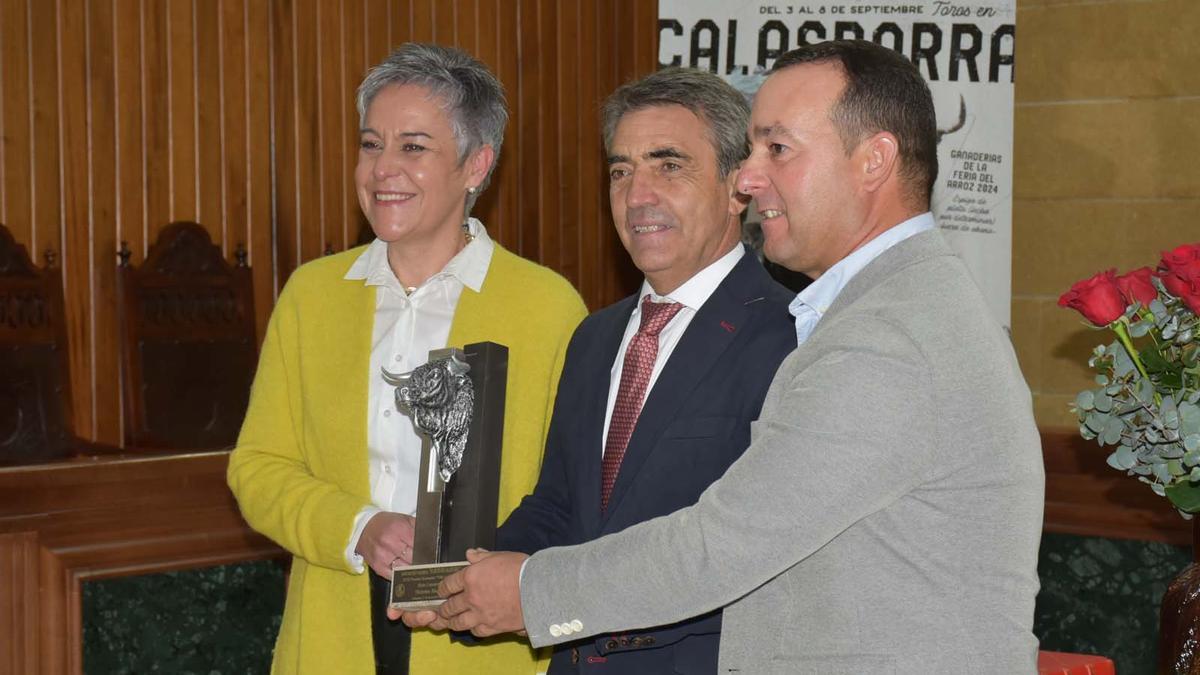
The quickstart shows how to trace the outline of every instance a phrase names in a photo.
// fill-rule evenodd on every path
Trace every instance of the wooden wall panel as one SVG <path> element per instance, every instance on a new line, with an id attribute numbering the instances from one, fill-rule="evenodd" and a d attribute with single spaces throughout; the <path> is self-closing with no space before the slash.
<path id="1" fill-rule="evenodd" d="M 597 15 L 598 8 L 594 6 L 578 6 L 578 22 L 573 26 L 564 24 L 564 30 L 573 31 L 577 37 L 576 46 L 566 41 L 560 59 L 570 59 L 573 53 L 578 79 L 567 80 L 570 94 L 577 100 L 576 108 L 579 124 L 576 146 L 583 157 L 588 157 L 587 148 L 593 149 L 597 157 L 578 162 L 568 157 L 563 179 L 576 183 L 579 196 L 571 202 L 576 210 L 566 212 L 563 217 L 576 219 L 579 234 L 574 256 L 579 265 L 576 285 L 585 298 L 607 297 L 609 293 L 605 277 L 607 269 L 601 261 L 612 259 L 609 243 L 616 238 L 608 211 L 607 174 L 603 157 L 599 116 L 600 102 L 610 89 L 602 93 L 598 85 L 602 79 L 600 71 L 606 59 L 598 40 Z"/>
<path id="2" fill-rule="evenodd" d="M 247 0 L 224 0 L 219 4 L 217 47 L 215 52 L 217 61 L 213 66 L 220 75 L 218 93 L 220 105 L 214 113 L 219 125 L 220 143 L 220 160 L 216 171 L 220 171 L 221 225 L 221 237 L 217 240 L 225 244 L 227 254 L 229 241 L 249 246 L 249 200 L 247 151 L 250 133 L 247 111 L 249 101 L 246 35 Z M 255 96 L 268 96 L 268 91 L 256 92 Z"/>
<path id="3" fill-rule="evenodd" d="M 91 331 L 92 325 L 90 293 L 92 287 L 90 195 L 91 173 L 89 166 L 92 156 L 88 133 L 88 108 L 91 102 L 90 89 L 87 85 L 89 18 L 87 11 L 72 11 L 59 0 L 56 8 L 58 60 L 57 88 L 50 90 L 59 112 L 59 155 L 57 159 L 59 190 L 53 197 L 59 201 L 61 212 L 61 243 L 56 247 L 60 252 L 66 298 L 77 298 L 81 301 L 65 303 L 67 341 L 70 346 L 69 357 L 70 379 L 74 396 L 74 424 L 95 434 L 94 387 L 95 362 Z"/>
<path id="4" fill-rule="evenodd" d="M 40 624 L 39 590 L 36 584 L 29 583 L 29 579 L 37 577 L 38 565 L 37 532 L 0 533 L 0 635 L 6 639 L 0 639 L 0 672 L 11 673 L 33 673 L 38 671 L 38 636 L 36 628 Z"/>
<path id="5" fill-rule="evenodd" d="M 340 2 L 322 2 L 317 4 L 316 25 L 329 26 L 331 30 L 318 30 L 315 51 L 317 84 L 319 165 L 322 169 L 319 183 L 321 235 L 320 251 L 345 249 L 344 232 L 347 227 L 344 211 L 346 166 L 344 151 L 347 134 L 344 119 L 348 99 L 342 87 L 341 46 L 343 35 L 339 25 L 341 14 Z"/>
<path id="6" fill-rule="evenodd" d="M 29 25 L 29 50 L 25 66 L 30 72 L 31 163 L 29 169 L 32 181 L 30 192 L 32 203 L 29 222 L 23 226 L 30 231 L 31 256 L 36 259 L 40 257 L 37 253 L 49 249 L 61 252 L 61 206 L 62 188 L 60 178 L 61 160 L 60 150 L 61 130 L 57 91 L 59 87 L 58 13 L 55 2 L 31 2 L 27 6 Z"/>
<path id="7" fill-rule="evenodd" d="M 232 63 L 230 67 L 243 69 L 245 76 L 245 102 L 246 146 L 230 155 L 244 162 L 248 172 L 246 177 L 247 205 L 242 219 L 247 232 L 249 259 L 254 278 L 256 318 L 260 340 L 265 332 L 267 319 L 278 289 L 275 274 L 277 264 L 275 202 L 275 180 L 273 146 L 272 110 L 277 104 L 274 80 L 276 69 L 271 57 L 273 52 L 273 33 L 271 29 L 272 3 L 255 0 L 242 0 L 246 56 L 243 64 Z"/>
<path id="8" fill-rule="evenodd" d="M 246 213 L 246 191 L 227 190 L 228 143 L 245 143 L 249 117 L 244 85 L 240 97 L 225 98 L 225 69 L 249 73 L 245 45 L 230 51 L 240 62 L 226 62 L 221 17 L 226 9 L 237 10 L 238 36 L 245 42 L 245 5 L 231 0 L 219 2 L 112 0 L 43 2 L 8 0 L 0 4 L 3 33 L 0 61 L 4 124 L 0 146 L 0 217 L 39 258 L 49 249 L 61 265 L 66 300 L 69 352 L 78 429 L 83 436 L 115 443 L 121 436 L 114 308 L 115 252 L 120 241 L 127 241 L 138 262 L 159 230 L 173 219 L 200 219 L 229 252 L 251 232 L 247 225 L 254 217 L 267 236 L 262 250 L 271 253 L 269 125 L 263 125 L 257 158 L 242 150 L 235 159 L 245 168 L 231 172 L 245 184 L 249 165 L 257 161 L 262 204 L 253 218 Z M 269 308 L 273 289 L 268 282 L 261 306 Z M 228 229 L 231 219 L 241 224 L 235 235 Z M 230 103 L 244 107 L 239 114 L 227 107 Z"/>
<path id="9" fill-rule="evenodd" d="M 197 199 L 199 176 L 197 169 L 197 111 L 195 56 L 196 46 L 194 5 L 192 0 L 165 0 L 165 21 L 166 43 L 165 60 L 167 81 L 169 157 L 169 210 L 171 219 L 196 220 L 200 218 Z M 151 242 L 165 224 L 160 221 L 151 221 Z"/>
<path id="10" fill-rule="evenodd" d="M 506 89 L 506 97 L 511 113 L 504 140 L 502 155 L 492 177 L 492 186 L 476 202 L 475 213 L 487 223 L 494 238 L 517 251 L 516 238 L 521 219 L 520 208 L 520 196 L 526 192 L 526 186 L 520 174 L 521 160 L 520 150 L 521 142 L 520 122 L 522 118 L 519 64 L 522 56 L 516 44 L 520 19 L 520 6 L 517 1 L 499 4 L 496 17 L 497 35 L 496 51 L 491 54 L 481 54 L 480 58 L 491 67 Z"/>
<path id="11" fill-rule="evenodd" d="M 32 233 L 32 132 L 32 118 L 28 32 L 29 28 L 28 6 L 21 2 L 6 2 L 0 6 L 0 74 L 0 88 L 4 95 L 0 97 L 0 137 L 4 138 L 0 146 L 0 219 L 9 224 L 17 240 L 26 244 L 33 257 L 38 253 Z"/>
<path id="12" fill-rule="evenodd" d="M 543 112 L 540 108 L 544 98 L 538 87 L 538 74 L 554 66 L 547 63 L 539 47 L 540 29 L 538 22 L 538 0 L 519 0 L 517 21 L 523 26 L 534 30 L 520 32 L 519 54 L 520 61 L 516 75 L 518 83 L 512 99 L 512 107 L 519 112 L 513 119 L 517 134 L 515 152 L 510 154 L 518 169 L 516 179 L 520 186 L 536 186 L 535 190 L 521 190 L 518 197 L 517 220 L 514 233 L 509 234 L 508 240 L 517 253 L 526 256 L 536 255 L 539 214 L 538 205 L 544 186 L 539 184 L 540 169 L 539 160 L 541 142 L 538 136 Z"/>
<path id="13" fill-rule="evenodd" d="M 246 526 L 224 482 L 228 452 L 165 456 L 106 458 L 90 462 L 52 464 L 26 467 L 0 467 L 0 673 L 77 675 L 83 672 L 81 610 L 82 584 L 89 580 L 157 573 L 250 560 L 282 558 L 285 552 Z"/>
<path id="14" fill-rule="evenodd" d="M 392 45 L 405 41 L 430 42 L 440 40 L 452 43 L 452 30 L 444 29 L 440 31 L 435 19 L 439 0 L 412 0 L 407 3 L 392 3 L 391 20 L 387 22 L 393 31 L 390 35 Z M 403 25 L 406 14 L 408 18 L 408 26 Z M 443 3 L 443 7 L 457 3 Z M 405 13 L 404 8 L 405 4 L 410 5 Z"/>
<path id="15" fill-rule="evenodd" d="M 221 2 L 192 1 L 193 25 L 194 90 L 195 97 L 194 116 L 196 135 L 195 175 L 196 179 L 196 221 L 207 224 L 214 233 L 214 241 L 228 242 L 228 234 L 223 171 L 225 146 L 228 139 L 222 129 L 223 88 L 225 76 L 222 66 Z"/>
<path id="16" fill-rule="evenodd" d="M 386 55 L 393 44 L 393 32 L 391 20 L 382 20 L 390 16 L 389 10 L 391 6 L 388 0 L 365 0 L 358 31 L 348 28 L 349 37 L 360 36 L 365 61 L 364 70 L 372 64 L 379 62 Z M 406 35 L 397 40 L 406 40 L 410 38 Z M 349 44 L 353 45 L 355 40 L 351 39 Z"/>
<path id="17" fill-rule="evenodd" d="M 143 140 L 141 161 L 144 165 L 145 212 L 140 233 L 130 233 L 129 240 L 135 263 L 144 258 L 156 231 L 174 215 L 173 176 L 175 141 L 171 135 L 173 125 L 170 90 L 171 82 L 169 75 L 168 4 L 164 2 L 142 2 L 142 15 L 139 19 L 142 35 L 140 66 L 142 83 L 142 128 Z"/>
<path id="18" fill-rule="evenodd" d="M 231 260 L 238 245 L 246 246 L 254 273 L 257 328 L 261 337 L 277 291 L 297 266 L 328 251 L 353 247 L 365 226 L 352 185 L 358 138 L 354 93 L 365 70 L 405 40 L 434 41 L 467 49 L 490 66 L 505 85 L 512 114 L 494 181 L 475 208 L 495 239 L 512 250 L 555 268 L 573 282 L 593 309 L 614 301 L 639 281 L 611 229 L 597 115 L 600 101 L 619 83 L 655 68 L 655 0 L 0 0 L 0 219 L 39 260 L 50 250 L 60 264 L 66 302 L 71 378 L 79 436 L 116 445 L 123 438 L 115 311 L 115 252 L 124 240 L 139 265 L 160 230 L 175 219 L 200 221 Z"/>
<path id="19" fill-rule="evenodd" d="M 1104 461 L 1109 451 L 1092 441 L 1085 441 L 1074 430 L 1043 430 L 1041 436 L 1046 475 L 1044 525 L 1044 531 L 1089 536 L 1164 542 L 1179 545 L 1192 543 L 1194 531 L 1192 523 L 1183 519 L 1166 499 L 1157 496 L 1144 484 L 1109 467 Z"/>
<path id="20" fill-rule="evenodd" d="M 298 265 L 322 254 L 323 227 L 321 209 L 321 175 L 335 169 L 321 165 L 320 146 L 321 128 L 318 60 L 318 42 L 319 0 L 293 0 L 292 24 L 293 28 L 291 57 L 294 61 L 292 70 L 295 74 L 293 103 L 296 108 L 294 139 L 296 156 L 297 228 L 287 228 L 296 232 L 299 240 L 295 249 L 299 256 L 294 263 Z"/>
<path id="21" fill-rule="evenodd" d="M 116 108 L 117 80 L 114 76 L 116 55 L 114 3 L 108 2 L 88 6 L 87 31 L 88 126 L 95 131 L 89 135 L 89 161 L 86 166 L 90 208 L 87 252 L 90 269 L 88 289 L 88 361 L 92 364 L 89 409 L 96 437 L 117 438 L 121 433 L 120 416 L 106 413 L 101 402 L 118 400 L 120 396 L 120 380 L 113 371 L 113 361 L 117 348 L 118 325 L 115 312 L 106 310 L 106 299 L 115 297 L 116 279 L 113 252 L 117 244 L 117 112 Z"/>
<path id="22" fill-rule="evenodd" d="M 275 230 L 272 245 L 276 256 L 277 266 L 274 282 L 277 286 L 296 267 L 299 260 L 298 229 L 302 215 L 299 202 L 300 193 L 297 146 L 298 108 L 296 97 L 295 42 L 294 4 L 292 0 L 274 0 L 271 4 L 272 65 L 273 111 L 272 127 L 273 149 L 273 189 Z"/>
<path id="23" fill-rule="evenodd" d="M 114 7 L 113 44 L 121 46 L 115 52 L 113 76 L 116 93 L 114 108 L 116 127 L 113 167 L 116 181 L 116 203 L 115 242 L 126 241 L 131 250 L 144 255 L 150 193 L 148 182 L 149 176 L 146 158 L 146 101 L 148 84 L 143 66 L 147 32 L 140 0 L 117 0 Z"/>
<path id="24" fill-rule="evenodd" d="M 367 17 L 365 0 L 342 0 L 341 36 L 339 41 L 340 75 L 341 127 L 341 135 L 333 137 L 340 145 L 341 158 L 340 193 L 342 197 L 341 225 L 343 229 L 341 241 L 333 246 L 338 251 L 354 246 L 366 222 L 360 211 L 354 185 L 353 174 L 358 155 L 358 140 L 359 118 L 354 103 L 358 85 L 368 66 L 368 46 L 361 27 Z M 381 43 L 380 51 L 386 50 L 386 45 Z"/>

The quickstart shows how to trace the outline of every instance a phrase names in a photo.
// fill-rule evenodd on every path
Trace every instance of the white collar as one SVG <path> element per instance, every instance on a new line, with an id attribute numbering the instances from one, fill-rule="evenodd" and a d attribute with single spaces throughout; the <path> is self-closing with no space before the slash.
<path id="1" fill-rule="evenodd" d="M 465 227 L 472 238 L 446 265 L 440 272 L 430 279 L 445 275 L 452 276 L 474 291 L 479 292 L 485 279 L 494 248 L 494 244 L 482 223 L 474 218 L 469 218 Z M 364 286 L 388 286 L 395 284 L 399 289 L 399 282 L 390 266 L 387 256 L 387 243 L 376 238 L 355 261 L 344 276 L 345 280 L 364 280 Z"/>
<path id="2" fill-rule="evenodd" d="M 695 311 L 701 307 L 740 260 L 745 253 L 745 246 L 739 241 L 730 251 L 698 272 L 673 291 L 664 296 L 656 294 L 648 281 L 644 280 L 639 295 L 639 299 L 649 294 L 654 302 L 670 301 L 677 302 Z"/>
<path id="3" fill-rule="evenodd" d="M 919 233 L 933 229 L 936 225 L 931 213 L 925 212 L 889 228 L 838 262 L 799 293 L 788 307 L 794 317 L 805 308 L 816 313 L 818 318 L 826 312 L 843 289 L 855 275 L 885 251 L 904 240 Z"/>

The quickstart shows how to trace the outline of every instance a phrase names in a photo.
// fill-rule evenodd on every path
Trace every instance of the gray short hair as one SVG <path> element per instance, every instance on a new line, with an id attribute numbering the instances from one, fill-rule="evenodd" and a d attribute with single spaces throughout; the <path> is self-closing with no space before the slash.
<path id="1" fill-rule="evenodd" d="M 719 174 L 723 178 L 736 169 L 748 157 L 750 149 L 747 137 L 750 109 L 745 97 L 724 80 L 709 71 L 683 68 L 666 68 L 638 80 L 621 85 L 605 102 L 602 111 L 603 134 L 606 151 L 611 151 L 611 146 L 617 125 L 625 114 L 654 106 L 678 105 L 686 108 L 707 124 L 710 138 L 717 158 Z"/>
<path id="2" fill-rule="evenodd" d="M 365 126 L 366 111 L 377 94 L 387 86 L 409 84 L 422 86 L 441 99 L 457 143 L 457 156 L 460 164 L 484 145 L 491 145 L 495 154 L 495 159 L 477 193 L 467 199 L 467 212 L 480 192 L 486 188 L 499 159 L 508 113 L 502 85 L 486 66 L 462 50 L 433 44 L 405 43 L 367 73 L 357 91 L 356 103 L 361 125 Z"/>

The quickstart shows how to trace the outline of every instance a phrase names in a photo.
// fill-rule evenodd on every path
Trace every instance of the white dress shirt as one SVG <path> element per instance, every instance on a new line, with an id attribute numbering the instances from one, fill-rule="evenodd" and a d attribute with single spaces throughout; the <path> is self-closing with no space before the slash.
<path id="1" fill-rule="evenodd" d="M 895 225 L 874 238 L 838 262 L 799 293 L 789 306 L 789 311 L 795 318 L 798 344 L 803 344 L 811 334 L 820 319 L 833 303 L 842 290 L 858 272 L 889 248 L 914 235 L 935 228 L 935 222 L 931 213 L 926 212 Z"/>
<path id="2" fill-rule="evenodd" d="M 485 279 L 495 247 L 481 222 L 471 217 L 466 228 L 473 239 L 443 267 L 409 295 L 392 270 L 387 257 L 387 244 L 378 239 L 372 242 L 353 264 L 344 278 L 348 280 L 363 280 L 364 285 L 377 287 L 368 378 L 367 447 L 371 504 L 358 514 L 345 554 L 348 563 L 359 573 L 364 572 L 363 558 L 354 552 L 363 530 L 372 516 L 382 511 L 415 515 L 422 440 L 408 415 L 396 409 L 393 388 L 382 380 L 381 369 L 396 373 L 407 372 L 426 362 L 430 351 L 446 347 L 456 306 L 464 287 L 479 291 Z"/>
<path id="3" fill-rule="evenodd" d="M 696 313 L 745 254 L 745 247 L 739 242 L 732 250 L 700 271 L 675 290 L 665 296 L 660 296 L 654 292 L 648 281 L 644 281 L 638 295 L 639 299 L 629 320 L 620 346 L 610 372 L 610 381 L 601 446 L 603 452 L 617 395 L 626 352 L 630 342 L 640 327 L 641 315 L 641 299 L 649 295 L 652 302 L 676 302 L 683 305 L 658 335 L 658 351 L 645 394 L 647 398 L 665 364 Z"/>

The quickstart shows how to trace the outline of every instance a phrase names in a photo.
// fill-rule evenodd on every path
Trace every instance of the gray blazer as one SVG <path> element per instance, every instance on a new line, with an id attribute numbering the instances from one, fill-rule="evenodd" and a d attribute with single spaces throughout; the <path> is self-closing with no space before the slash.
<path id="1" fill-rule="evenodd" d="M 1009 343 L 961 261 L 936 230 L 911 237 L 882 254 L 851 280 L 805 343 L 784 360 L 771 386 L 747 452 L 691 507 L 579 546 L 549 549 L 532 556 L 524 569 L 520 596 L 531 643 L 538 647 L 591 635 L 668 624 L 724 606 L 719 673 L 833 674 L 1035 673 L 1037 644 L 1032 628 L 1044 491 L 1043 462 L 1028 389 Z"/>

